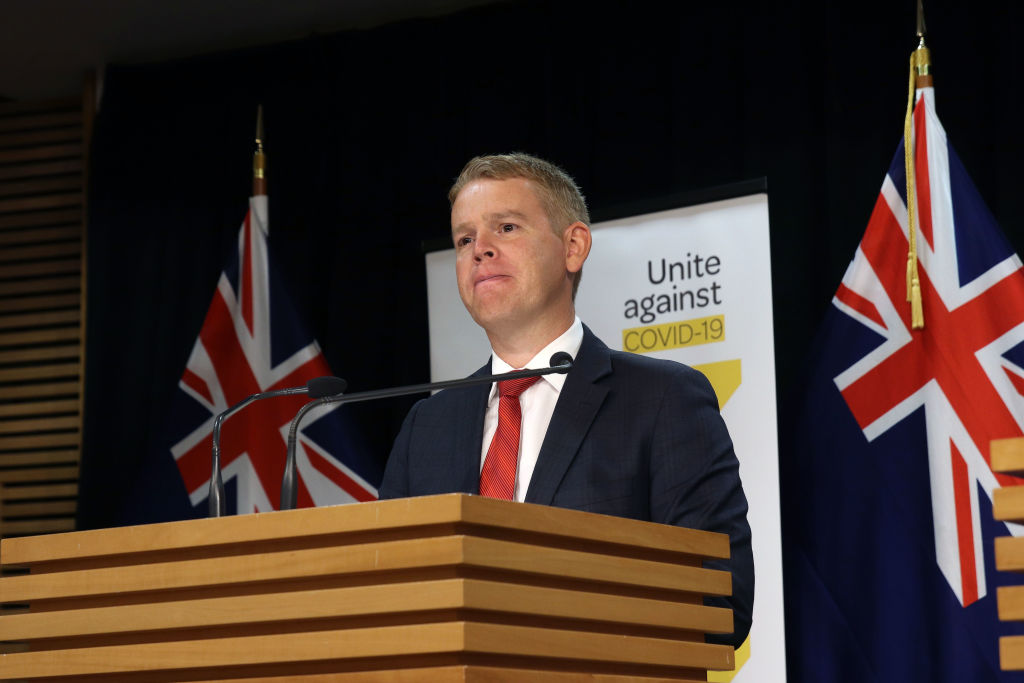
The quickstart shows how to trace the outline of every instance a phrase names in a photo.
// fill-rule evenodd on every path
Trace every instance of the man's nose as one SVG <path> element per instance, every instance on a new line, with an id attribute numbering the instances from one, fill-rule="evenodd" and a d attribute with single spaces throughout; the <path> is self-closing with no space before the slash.
<path id="1" fill-rule="evenodd" d="M 494 257 L 496 254 L 494 246 L 489 235 L 483 234 L 485 235 L 478 236 L 474 243 L 474 258 L 478 260 L 482 260 Z"/>

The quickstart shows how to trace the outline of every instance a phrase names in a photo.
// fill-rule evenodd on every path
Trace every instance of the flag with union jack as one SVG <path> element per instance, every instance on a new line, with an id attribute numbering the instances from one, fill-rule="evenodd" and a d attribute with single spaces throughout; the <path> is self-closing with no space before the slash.
<path id="1" fill-rule="evenodd" d="M 253 196 L 236 244 L 218 281 L 216 290 L 178 386 L 173 413 L 177 428 L 171 451 L 194 507 L 207 500 L 211 473 L 212 426 L 218 414 L 254 393 L 304 385 L 309 379 L 332 374 L 316 341 L 305 331 L 277 278 L 268 249 L 267 195 Z M 309 397 L 298 395 L 258 400 L 226 420 L 221 426 L 221 460 L 229 515 L 278 509 L 289 423 Z M 375 500 L 381 474 L 377 463 L 360 448 L 337 406 L 326 406 L 310 413 L 300 430 L 297 451 L 298 505 L 302 507 Z"/>
<path id="2" fill-rule="evenodd" d="M 1020 581 L 995 571 L 993 538 L 1023 531 L 992 519 L 993 488 L 1019 483 L 1017 479 L 993 473 L 989 465 L 989 441 L 1024 434 L 1024 271 L 955 154 L 935 113 L 931 84 L 916 91 L 911 142 L 916 171 L 916 234 L 925 328 L 912 329 L 907 292 L 908 215 L 904 147 L 902 141 L 886 176 L 861 243 L 841 282 L 816 343 L 791 465 L 793 480 L 787 559 L 789 671 L 798 681 L 892 681 L 965 682 L 1022 680 L 1022 675 L 999 671 L 998 637 L 1021 630 L 997 619 L 995 587 Z"/>

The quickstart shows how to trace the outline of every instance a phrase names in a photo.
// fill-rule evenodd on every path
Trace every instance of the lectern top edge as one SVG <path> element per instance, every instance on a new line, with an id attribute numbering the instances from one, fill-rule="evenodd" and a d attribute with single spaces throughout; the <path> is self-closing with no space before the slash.
<path id="1" fill-rule="evenodd" d="M 432 496 L 288 511 L 261 513 L 214 519 L 202 519 L 33 537 L 3 539 L 0 543 L 0 563 L 7 565 L 29 565 L 35 563 L 81 560 L 110 554 L 112 548 L 125 555 L 237 544 L 240 538 L 248 542 L 268 542 L 291 539 L 300 531 L 306 537 L 446 524 L 466 524 L 513 533 L 533 533 L 620 544 L 637 548 L 680 553 L 705 558 L 728 558 L 729 542 L 727 535 L 545 506 L 505 501 L 462 494 Z"/>

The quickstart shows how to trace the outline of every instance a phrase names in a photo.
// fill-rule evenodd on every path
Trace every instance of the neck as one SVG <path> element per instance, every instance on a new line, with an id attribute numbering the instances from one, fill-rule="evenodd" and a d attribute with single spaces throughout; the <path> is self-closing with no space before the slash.
<path id="1" fill-rule="evenodd" d="M 511 326 L 507 329 L 497 330 L 487 330 L 487 335 L 494 353 L 513 368 L 522 368 L 544 348 L 567 331 L 572 325 L 575 319 L 575 309 L 571 306 L 566 314 L 550 320 L 535 320 L 525 324 Z"/>

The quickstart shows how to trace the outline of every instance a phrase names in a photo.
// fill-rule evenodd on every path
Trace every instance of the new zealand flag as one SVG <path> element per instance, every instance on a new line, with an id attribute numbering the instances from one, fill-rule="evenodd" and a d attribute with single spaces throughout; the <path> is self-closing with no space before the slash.
<path id="1" fill-rule="evenodd" d="M 790 671 L 798 681 L 970 682 L 1024 680 L 1024 675 L 999 672 L 998 636 L 1022 630 L 997 620 L 996 585 L 1020 583 L 1020 578 L 995 572 L 993 537 L 1022 534 L 1020 527 L 994 522 L 991 503 L 994 488 L 1020 483 L 1014 478 L 992 473 L 989 464 L 990 440 L 1024 435 L 1024 271 L 949 144 L 934 111 L 933 89 L 919 89 L 913 119 L 921 289 L 925 328 L 912 331 L 907 291 L 908 219 L 903 145 L 898 149 L 882 187 L 864 237 L 836 293 L 816 345 L 791 469 L 795 482 L 787 541 Z"/>
<path id="2" fill-rule="evenodd" d="M 194 507 L 207 500 L 211 471 L 212 428 L 216 415 L 252 394 L 306 384 L 309 379 L 332 374 L 316 341 L 305 332 L 275 276 L 267 245 L 267 196 L 251 197 L 249 211 L 239 233 L 238 244 L 219 280 L 210 307 L 181 379 L 174 406 L 174 443 L 170 448 Z M 309 397 L 299 395 L 259 400 L 226 420 L 221 427 L 221 460 L 229 514 L 269 511 L 278 507 L 289 423 Z M 353 434 L 334 405 L 310 413 L 299 433 L 297 456 L 299 507 L 375 500 L 380 467 L 356 446 Z"/>

